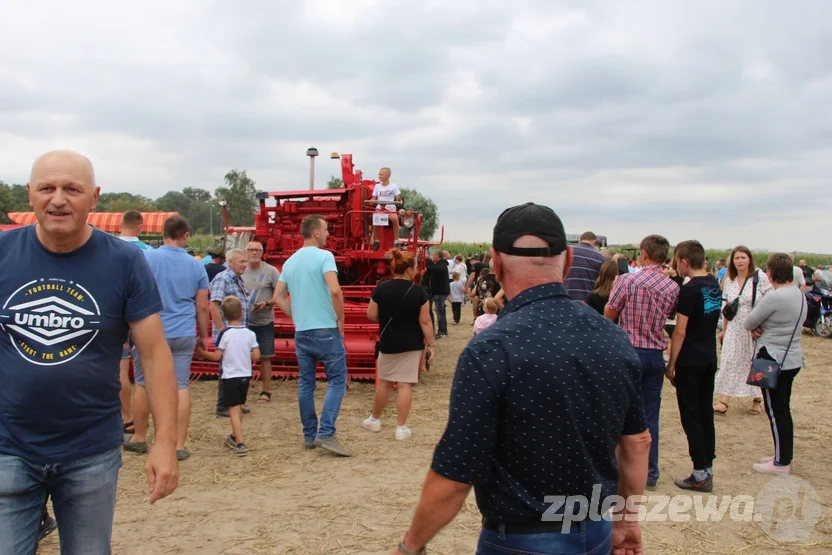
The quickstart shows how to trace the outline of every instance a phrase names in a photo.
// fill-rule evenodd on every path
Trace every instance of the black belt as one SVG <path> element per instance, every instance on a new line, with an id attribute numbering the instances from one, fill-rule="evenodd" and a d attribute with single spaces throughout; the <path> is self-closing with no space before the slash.
<path id="1" fill-rule="evenodd" d="M 505 534 L 530 534 L 554 532 L 563 530 L 563 521 L 544 521 L 519 523 L 515 522 L 505 522 L 491 521 L 484 517 L 482 520 L 482 526 L 486 529 L 493 531 L 499 531 L 501 523 L 503 525 Z M 569 528 L 578 528 L 582 523 L 582 521 L 572 521 Z"/>

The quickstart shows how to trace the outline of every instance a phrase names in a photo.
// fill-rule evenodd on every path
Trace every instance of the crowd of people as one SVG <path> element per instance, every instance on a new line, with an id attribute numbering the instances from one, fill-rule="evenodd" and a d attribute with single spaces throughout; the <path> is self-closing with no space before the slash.
<path id="1" fill-rule="evenodd" d="M 698 240 L 682 241 L 672 252 L 665 237 L 651 234 L 641 241 L 635 264 L 596 247 L 596 236 L 587 231 L 576 246 L 568 245 L 560 217 L 549 207 L 528 203 L 505 210 L 496 221 L 491 251 L 481 257 L 435 251 L 419 284 L 417 259 L 409 252 L 390 251 L 391 278 L 376 285 L 366 316 L 379 324 L 378 385 L 364 429 L 378 434 L 393 385 L 397 386 L 395 440 L 406 440 L 413 435 L 407 424 L 422 359 L 433 362 L 436 342 L 448 336 L 447 305 L 457 326 L 464 306 L 471 304 L 473 330 L 454 371 L 447 426 L 436 448 L 410 528 L 404 532 L 394 553 L 422 553 L 433 537 L 457 515 L 472 488 L 483 517 L 477 553 L 546 552 L 641 554 L 641 529 L 632 504 L 614 504 L 602 519 L 583 518 L 570 524 L 544 519 L 552 495 L 631 498 L 656 487 L 660 479 L 659 420 L 665 378 L 674 387 L 691 459 L 691 474 L 674 481 L 679 489 L 712 492 L 717 451 L 714 414 L 725 415 L 731 398 L 752 398 L 751 411 L 766 410 L 772 432 L 773 452 L 752 465 L 761 474 L 790 474 L 794 455 L 794 435 L 789 403 L 795 377 L 805 365 L 799 330 L 808 310 L 791 256 L 773 253 L 762 272 L 748 249 L 738 246 L 713 274 Z M 189 369 L 193 355 L 220 363 L 216 416 L 229 418 L 231 431 L 224 441 L 235 456 L 248 454 L 243 424 L 254 362 L 260 361 L 263 378 L 257 403 L 271 403 L 270 359 L 274 354 L 274 307 L 293 319 L 299 373 L 298 400 L 304 447 L 352 456 L 338 439 L 336 425 L 347 384 L 344 301 L 334 255 L 324 248 L 329 231 L 325 217 L 309 214 L 300 225 L 304 243 L 278 270 L 263 261 L 263 246 L 255 241 L 201 263 L 188 253 L 189 223 L 177 215 L 165 221 L 163 247 L 143 250 L 139 240 L 141 221 L 125 213 L 122 238 L 108 235 L 85 223 L 100 194 L 91 162 L 78 153 L 57 150 L 35 160 L 28 187 L 37 224 L 0 234 L 0 253 L 7 269 L 0 278 L 0 292 L 6 299 L 0 335 L 0 553 L 33 554 L 52 519 L 43 513 L 51 497 L 63 554 L 109 554 L 122 449 L 145 456 L 151 504 L 171 494 L 179 483 L 179 462 L 189 459 L 187 437 L 190 418 Z M 780 368 L 777 387 L 749 387 L 749 369 L 756 358 Z M 316 367 L 321 361 L 329 380 L 320 417 L 315 407 Z M 136 386 L 114 369 L 132 358 Z M 153 445 L 146 441 L 151 417 L 155 431 Z"/>

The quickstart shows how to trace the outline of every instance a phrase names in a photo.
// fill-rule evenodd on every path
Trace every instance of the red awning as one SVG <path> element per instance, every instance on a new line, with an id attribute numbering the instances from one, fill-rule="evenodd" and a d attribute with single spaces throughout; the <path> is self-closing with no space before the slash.
<path id="1" fill-rule="evenodd" d="M 87 222 L 91 225 L 107 233 L 120 233 L 120 225 L 123 213 L 94 212 L 89 215 Z M 142 214 L 143 220 L 143 234 L 161 234 L 165 220 L 172 215 L 178 215 L 178 212 L 145 212 L 140 214 Z M 7 215 L 12 221 L 19 225 L 28 225 L 36 223 L 35 212 L 12 212 Z"/>

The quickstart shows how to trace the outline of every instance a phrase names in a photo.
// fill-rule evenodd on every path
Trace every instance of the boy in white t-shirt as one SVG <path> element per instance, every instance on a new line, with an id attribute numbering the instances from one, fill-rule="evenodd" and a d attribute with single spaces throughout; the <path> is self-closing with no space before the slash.
<path id="1" fill-rule="evenodd" d="M 464 290 L 466 281 L 462 279 L 460 272 L 454 271 L 452 275 L 453 280 L 450 285 L 450 293 L 449 297 L 451 301 L 454 322 L 452 323 L 457 326 L 460 322 L 461 316 L 461 308 L 465 297 Z"/>
<path id="2" fill-rule="evenodd" d="M 401 192 L 396 184 L 390 183 L 391 171 L 388 167 L 379 169 L 379 181 L 381 182 L 376 184 L 373 191 L 371 201 L 377 201 L 387 203 L 382 208 L 382 204 L 376 204 L 375 210 L 385 210 L 390 212 L 389 219 L 393 227 L 394 241 L 397 241 L 399 236 L 399 230 L 398 205 L 395 203 L 401 203 Z M 379 241 L 379 233 L 378 228 L 374 225 L 372 239 L 375 247 Z"/>
<path id="3" fill-rule="evenodd" d="M 224 401 L 229 410 L 232 432 L 225 440 L 226 445 L 231 448 L 235 455 L 244 456 L 248 453 L 243 437 L 242 420 L 242 405 L 245 404 L 252 375 L 252 362 L 260 360 L 260 351 L 255 333 L 242 324 L 242 307 L 239 298 L 229 295 L 224 298 L 220 307 L 228 325 L 219 333 L 214 352 L 209 352 L 201 349 L 199 353 L 203 358 L 220 363 L 220 378 Z"/>

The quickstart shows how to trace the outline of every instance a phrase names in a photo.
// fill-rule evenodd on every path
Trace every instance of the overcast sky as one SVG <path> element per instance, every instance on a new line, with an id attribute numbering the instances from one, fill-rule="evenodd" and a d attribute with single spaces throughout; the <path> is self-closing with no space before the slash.
<path id="1" fill-rule="evenodd" d="M 25 183 L 32 160 L 46 149 L 71 148 L 87 154 L 95 164 L 102 191 L 127 191 L 153 197 L 188 186 L 215 189 L 230 168 L 246 169 L 261 190 L 289 190 L 308 186 L 307 146 L 318 147 L 317 181 L 320 186 L 340 168 L 329 152 L 353 153 L 356 165 L 372 178 L 381 166 L 392 166 L 394 183 L 417 189 L 436 202 L 448 240 L 489 240 L 496 217 L 506 207 L 528 201 L 548 204 L 560 214 L 570 234 L 590 229 L 616 243 L 636 242 L 648 233 L 662 233 L 673 243 L 695 237 L 713 249 L 743 244 L 756 248 L 832 253 L 832 1 L 631 1 L 355 0 L 242 1 L 173 0 L 132 3 L 92 0 L 75 2 L 4 0 L 0 12 L 0 181 Z"/>

